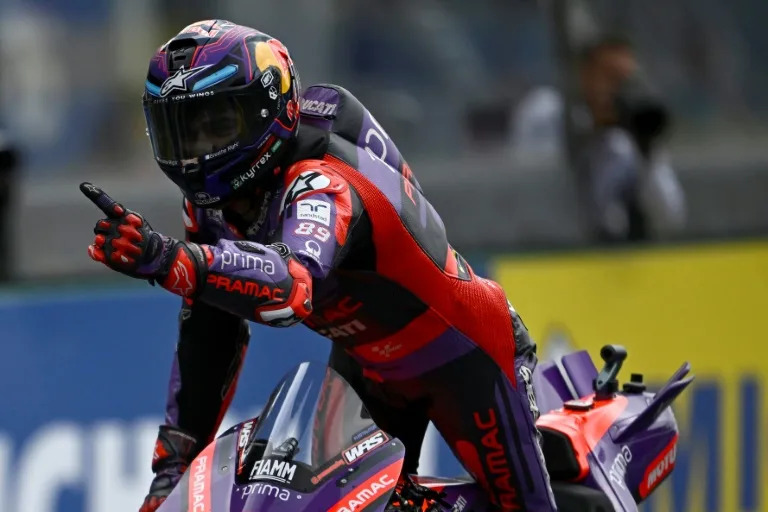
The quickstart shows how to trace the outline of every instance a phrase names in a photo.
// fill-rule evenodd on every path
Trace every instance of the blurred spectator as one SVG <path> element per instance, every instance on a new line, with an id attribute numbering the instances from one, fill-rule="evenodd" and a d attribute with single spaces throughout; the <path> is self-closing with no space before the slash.
<path id="1" fill-rule="evenodd" d="M 17 154 L 15 149 L 0 131 L 0 282 L 9 280 L 11 272 L 10 249 L 11 244 L 10 237 L 10 210 L 9 205 L 10 203 L 11 191 L 15 182 L 15 172 L 17 161 Z"/>
<path id="2" fill-rule="evenodd" d="M 666 106 L 653 94 L 642 73 L 634 51 L 629 41 L 616 37 L 605 37 L 585 49 L 579 63 L 579 78 L 582 97 L 586 111 L 581 142 L 575 155 L 577 167 L 591 226 L 598 238 L 604 241 L 625 241 L 642 240 L 676 231 L 682 227 L 685 214 L 684 196 L 664 149 L 662 139 L 669 125 L 669 115 Z"/>

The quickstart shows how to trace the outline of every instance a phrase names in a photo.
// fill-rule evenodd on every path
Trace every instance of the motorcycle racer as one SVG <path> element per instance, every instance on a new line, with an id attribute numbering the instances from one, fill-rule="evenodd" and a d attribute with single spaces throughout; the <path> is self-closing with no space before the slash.
<path id="1" fill-rule="evenodd" d="M 192 460 L 214 436 L 234 394 L 242 360 L 250 338 L 249 321 L 281 328 L 301 323 L 332 340 L 331 364 L 359 392 L 376 423 L 406 445 L 405 472 L 416 472 L 421 444 L 431 419 L 467 470 L 481 483 L 501 510 L 556 510 L 534 422 L 538 415 L 531 376 L 536 363 L 535 346 L 499 284 L 478 276 L 448 241 L 443 223 L 389 135 L 363 105 L 345 88 L 328 84 L 313 85 L 301 93 L 298 76 L 286 47 L 260 31 L 221 20 L 206 20 L 188 26 L 160 48 L 150 61 L 143 101 L 152 148 L 159 167 L 183 192 L 184 241 L 157 233 L 139 213 L 128 210 L 91 183 L 80 188 L 107 216 L 96 224 L 89 256 L 114 270 L 155 283 L 182 298 L 178 344 L 171 373 L 165 422 L 160 429 L 151 466 L 156 475 L 141 511 L 152 512 L 162 503 Z"/>

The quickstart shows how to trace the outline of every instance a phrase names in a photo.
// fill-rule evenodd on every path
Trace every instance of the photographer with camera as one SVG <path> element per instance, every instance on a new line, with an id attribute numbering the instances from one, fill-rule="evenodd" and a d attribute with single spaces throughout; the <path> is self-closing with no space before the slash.
<path id="1" fill-rule="evenodd" d="M 583 103 L 589 115 L 577 147 L 576 164 L 592 230 L 598 239 L 605 242 L 638 241 L 665 235 L 680 229 L 684 223 L 685 211 L 684 196 L 676 176 L 664 151 L 662 138 L 668 131 L 670 117 L 667 108 L 651 91 L 641 72 L 633 47 L 628 40 L 616 37 L 605 37 L 586 47 L 579 63 L 579 78 Z"/>

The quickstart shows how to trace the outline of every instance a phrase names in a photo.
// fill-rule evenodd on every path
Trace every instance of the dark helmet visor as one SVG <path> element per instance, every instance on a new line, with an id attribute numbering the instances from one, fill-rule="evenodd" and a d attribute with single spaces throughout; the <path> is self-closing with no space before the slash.
<path id="1" fill-rule="evenodd" d="M 245 94 L 229 95 L 220 94 L 201 98 L 186 99 L 178 101 L 149 98 L 144 101 L 144 108 L 152 146 L 156 159 L 168 165 L 181 165 L 206 161 L 253 144 L 266 132 L 273 118 L 274 113 L 268 111 L 263 115 L 268 106 L 262 104 L 252 95 Z"/>

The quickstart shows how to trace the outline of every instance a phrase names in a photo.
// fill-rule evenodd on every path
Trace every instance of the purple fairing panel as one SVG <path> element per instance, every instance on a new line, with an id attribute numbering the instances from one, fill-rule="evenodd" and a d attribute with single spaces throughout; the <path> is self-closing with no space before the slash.
<path id="1" fill-rule="evenodd" d="M 590 468 L 590 473 L 580 484 L 590 488 L 601 490 L 607 496 L 615 511 L 620 512 L 638 512 L 637 504 L 626 485 L 620 484 L 615 484 L 611 478 L 610 473 L 605 471 L 603 467 L 604 463 L 599 463 L 597 458 L 604 458 L 607 460 L 616 460 L 616 456 L 621 456 L 621 452 L 617 453 L 602 452 L 598 451 L 598 454 L 592 453 L 588 454 L 588 460 Z"/>
<path id="2" fill-rule="evenodd" d="M 548 361 L 538 364 L 533 373 L 533 383 L 539 408 L 543 414 L 562 407 L 564 402 L 573 398 L 567 384 L 560 371 L 560 368 L 553 362 Z"/>
<path id="3" fill-rule="evenodd" d="M 258 420 L 249 420 L 230 429 L 202 451 L 159 512 L 227 512 L 348 511 L 362 509 L 380 512 L 394 489 L 402 469 L 405 449 L 400 441 L 389 437 L 374 424 L 353 388 L 334 371 L 322 363 L 302 363 L 288 373 L 273 391 Z"/>
<path id="4" fill-rule="evenodd" d="M 654 394 L 647 393 L 625 395 L 628 404 L 620 416 L 587 456 L 589 467 L 589 475 L 578 484 L 600 490 L 608 496 L 617 511 L 636 511 L 638 503 L 657 487 L 663 478 L 669 474 L 674 466 L 675 445 L 678 434 L 677 425 L 672 411 L 668 408 L 663 411 L 649 428 L 639 432 L 622 442 L 615 442 L 616 434 L 633 421 L 645 410 Z"/>
<path id="5" fill-rule="evenodd" d="M 562 357 L 561 362 L 562 367 L 569 379 L 578 398 L 591 394 L 593 391 L 593 381 L 598 375 L 597 369 L 587 351 L 580 351 L 568 354 Z"/>
<path id="6" fill-rule="evenodd" d="M 358 507 L 367 506 L 379 500 L 383 504 L 375 508 L 365 508 L 366 512 L 383 512 L 387 497 L 391 495 L 402 465 L 405 448 L 396 440 L 391 440 L 377 451 L 370 452 L 352 466 L 343 463 L 318 474 L 321 479 L 311 492 L 299 492 L 284 484 L 267 480 L 250 481 L 248 475 L 250 468 L 240 468 L 241 452 L 247 441 L 250 430 L 246 425 L 253 425 L 252 419 L 231 428 L 214 441 L 215 448 L 212 452 L 207 448 L 189 467 L 195 469 L 197 460 L 201 457 L 212 459 L 207 470 L 211 486 L 203 491 L 199 503 L 195 501 L 195 489 L 203 479 L 190 481 L 190 475 L 194 471 L 188 471 L 157 512 L 193 511 L 206 512 L 213 510 L 217 512 L 318 512 L 329 511 L 342 512 Z M 211 507 L 195 508 L 195 503 Z M 465 493 L 471 497 L 470 488 Z M 477 503 L 484 503 L 480 497 Z"/>
<path id="7" fill-rule="evenodd" d="M 686 362 L 653 397 L 646 408 L 633 421 L 627 425 L 622 425 L 622 430 L 612 434 L 617 441 L 628 439 L 634 436 L 650 427 L 662 413 L 666 411 L 670 405 L 681 392 L 691 383 L 694 378 L 693 376 L 685 377 L 690 369 L 690 365 Z"/>
<path id="8" fill-rule="evenodd" d="M 658 486 L 661 482 L 672 470 L 674 466 L 678 433 L 678 427 L 673 413 L 670 408 L 666 408 L 658 416 L 653 423 L 644 429 L 621 441 L 616 441 L 615 432 L 620 432 L 623 427 L 635 418 L 627 418 L 620 421 L 611 429 L 611 436 L 604 438 L 603 443 L 616 447 L 624 451 L 624 457 L 626 461 L 626 470 L 622 478 L 638 503 Z M 650 394 L 645 394 L 644 399 L 648 399 Z M 644 400 L 638 396 L 637 401 Z"/>
<path id="9" fill-rule="evenodd" d="M 564 356 L 558 361 L 548 361 L 540 363 L 534 371 L 533 380 L 541 412 L 546 412 L 560 408 L 566 401 L 586 396 L 592 394 L 592 381 L 597 375 L 597 371 L 587 351 L 579 351 Z"/>

